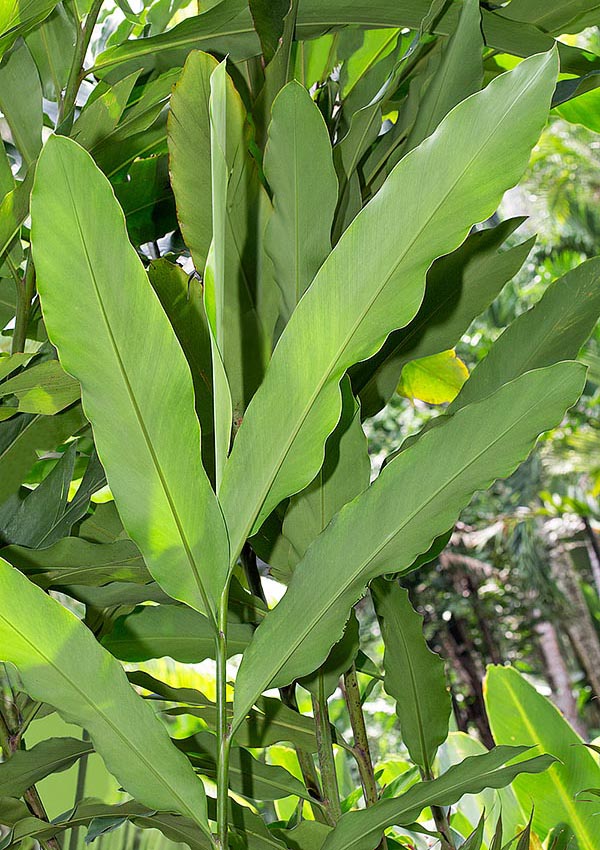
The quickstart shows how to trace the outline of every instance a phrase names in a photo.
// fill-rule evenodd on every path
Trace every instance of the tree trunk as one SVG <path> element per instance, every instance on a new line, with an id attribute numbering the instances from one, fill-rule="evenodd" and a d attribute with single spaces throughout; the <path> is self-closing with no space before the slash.
<path id="1" fill-rule="evenodd" d="M 585 738 L 587 733 L 585 726 L 579 715 L 575 698 L 573 694 L 570 675 L 565 661 L 556 630 L 550 622 L 539 622 L 536 628 L 547 674 L 552 687 L 554 702 L 566 719 L 581 736 Z"/>

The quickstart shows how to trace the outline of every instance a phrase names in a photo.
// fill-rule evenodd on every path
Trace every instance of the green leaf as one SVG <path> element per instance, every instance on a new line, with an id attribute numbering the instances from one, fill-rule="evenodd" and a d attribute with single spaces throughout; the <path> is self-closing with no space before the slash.
<path id="1" fill-rule="evenodd" d="M 39 742 L 30 750 L 17 750 L 10 759 L 0 765 L 0 797 L 5 796 L 21 797 L 26 790 L 47 776 L 66 770 L 74 764 L 83 756 L 93 751 L 92 745 L 87 741 L 78 740 L 74 738 L 53 738 Z"/>
<path id="2" fill-rule="evenodd" d="M 65 440 L 79 431 L 86 422 L 80 405 L 76 405 L 54 416 L 20 414 L 0 424 L 0 503 L 16 491 L 38 458 L 37 451 L 42 450 L 53 451 Z"/>
<path id="3" fill-rule="evenodd" d="M 19 36 L 24 35 L 49 15 L 57 4 L 59 0 L 12 0 L 12 2 L 3 3 L 0 7 L 0 57 L 10 47 Z"/>
<path id="4" fill-rule="evenodd" d="M 515 669 L 492 666 L 488 668 L 484 688 L 486 707 L 494 739 L 499 743 L 506 742 L 539 745 L 542 750 L 553 753 L 559 761 L 543 776 L 516 779 L 513 788 L 526 818 L 534 805 L 533 829 L 543 836 L 560 821 L 568 824 L 574 831 L 580 850 L 595 850 L 597 843 L 598 806 L 577 796 L 584 788 L 600 786 L 600 768 L 591 753 L 587 752 L 581 740 L 552 704 L 540 694 Z"/>
<path id="5" fill-rule="evenodd" d="M 407 327 L 391 334 L 382 348 L 374 357 L 351 370 L 353 388 L 360 396 L 363 417 L 372 416 L 386 404 L 395 392 L 404 365 L 413 359 L 432 355 L 456 345 L 475 317 L 486 310 L 508 280 L 514 276 L 522 265 L 533 244 L 533 238 L 509 250 L 499 251 L 501 245 L 522 222 L 521 217 L 505 221 L 496 227 L 471 234 L 457 250 L 435 261 L 428 272 L 424 300 L 417 314 Z"/>
<path id="6" fill-rule="evenodd" d="M 543 55 L 522 62 L 514 71 L 495 78 L 484 91 L 459 104 L 443 121 L 437 132 L 397 165 L 384 186 L 351 224 L 319 271 L 280 338 L 264 380 L 246 413 L 225 469 L 220 496 L 230 535 L 232 560 L 246 540 L 281 500 L 309 484 L 321 465 L 324 440 L 334 428 L 340 413 L 339 381 L 348 367 L 376 352 L 391 331 L 407 324 L 415 316 L 423 296 L 425 273 L 433 259 L 452 250 L 463 240 L 472 222 L 485 218 L 496 206 L 504 190 L 519 178 L 546 115 L 556 68 L 554 55 Z M 381 220 L 396 222 L 394 227 L 381 229 Z M 368 266 L 361 261 L 365 251 L 370 251 Z"/>
<path id="7" fill-rule="evenodd" d="M 172 180 L 181 228 L 197 269 L 202 270 L 206 264 L 211 236 L 214 240 L 214 253 L 210 264 L 212 273 L 206 284 L 214 287 L 215 335 L 230 386 L 234 417 L 239 419 L 259 383 L 270 355 L 272 334 L 277 314 L 278 293 L 268 274 L 262 247 L 267 218 L 271 211 L 270 202 L 260 182 L 256 166 L 248 151 L 248 128 L 243 103 L 223 65 L 219 67 L 211 56 L 194 52 L 189 57 L 172 99 L 169 121 L 169 144 Z M 213 223 L 211 209 L 211 191 L 214 207 L 220 214 Z M 198 198 L 206 198 L 204 203 L 198 204 Z"/>
<path id="8" fill-rule="evenodd" d="M 281 90 L 273 104 L 264 159 L 264 170 L 273 195 L 274 212 L 267 226 L 265 248 L 273 262 L 276 282 L 282 293 L 282 320 L 286 322 L 331 249 L 331 232 L 337 200 L 337 179 L 333 163 L 328 131 L 320 111 L 304 87 L 293 80 Z"/>
<path id="9" fill-rule="evenodd" d="M 57 360 L 48 360 L 24 370 L 14 377 L 0 384 L 0 398 L 14 395 L 18 401 L 18 408 L 19 412 L 54 415 L 78 400 L 80 396 L 80 390 L 78 382 L 65 372 Z"/>
<path id="10" fill-rule="evenodd" d="M 302 783 L 281 766 L 266 764 L 254 758 L 249 751 L 239 747 L 232 747 L 230 759 L 230 785 L 233 790 L 245 797 L 257 800 L 272 800 L 281 799 L 287 796 L 297 796 L 303 799 L 311 800 L 310 795 Z M 189 758 L 193 766 L 202 774 L 212 778 L 216 778 L 216 763 L 218 746 L 216 737 L 209 732 L 202 732 L 187 738 L 176 740 L 176 744 Z"/>
<path id="11" fill-rule="evenodd" d="M 271 61 L 277 49 L 284 27 L 284 19 L 289 9 L 289 0 L 249 0 L 249 6 L 255 28 L 260 40 L 263 54 L 267 63 Z"/>
<path id="12" fill-rule="evenodd" d="M 137 256 L 126 235 L 124 219 L 109 184 L 86 152 L 72 141 L 58 136 L 50 138 L 39 159 L 32 201 L 32 236 L 38 286 L 49 336 L 57 348 L 64 368 L 81 382 L 84 410 L 93 424 L 96 446 L 126 529 L 139 548 L 152 575 L 170 595 L 211 616 L 215 611 L 226 579 L 227 541 L 222 515 L 200 459 L 200 429 L 195 415 L 192 380 L 184 355 Z M 66 247 L 59 257 L 55 250 L 57 240 Z M 127 280 L 127 287 L 115 287 L 115 279 Z M 115 419 L 127 442 L 114 429 Z"/>
<path id="13" fill-rule="evenodd" d="M 419 782 L 399 797 L 382 800 L 365 810 L 344 814 L 323 846 L 323 850 L 373 850 L 378 844 L 384 829 L 394 825 L 410 825 L 419 815 L 424 808 L 431 805 L 450 806 L 466 794 L 478 793 L 485 788 L 500 788 L 510 784 L 514 777 L 523 772 L 539 773 L 544 771 L 556 760 L 551 756 L 539 756 L 509 766 L 501 767 L 508 761 L 527 751 L 528 747 L 506 747 L 502 746 L 481 755 L 469 757 L 434 780 L 427 782 Z"/>
<path id="14" fill-rule="evenodd" d="M 10 127 L 13 139 L 23 158 L 25 164 L 28 168 L 36 160 L 42 145 L 42 127 L 43 121 L 41 84 L 35 63 L 26 44 L 21 42 L 15 46 L 0 64 L 0 107 Z"/>
<path id="15" fill-rule="evenodd" d="M 5 543 L 12 543 L 37 548 L 54 543 L 63 530 L 61 521 L 66 508 L 70 485 L 72 480 L 76 455 L 76 443 L 72 442 L 58 462 L 40 484 L 33 490 L 24 489 L 26 496 L 22 493 L 8 500 L 0 508 L 0 536 Z"/>
<path id="16" fill-rule="evenodd" d="M 3 256 L 5 252 L 11 248 L 11 244 L 19 232 L 21 226 L 28 214 L 29 208 L 30 195 L 33 179 L 34 169 L 29 169 L 25 179 L 4 196 L 0 204 L 0 256 Z M 6 305 L 10 311 L 12 301 Z M 15 285 L 11 282 L 13 289 Z"/>
<path id="17" fill-rule="evenodd" d="M 85 105 L 74 124 L 70 135 L 83 147 L 91 151 L 110 135 L 117 126 L 127 104 L 139 74 L 137 72 L 121 80 L 91 101 Z"/>
<path id="18" fill-rule="evenodd" d="M 485 815 L 482 814 L 477 826 L 461 846 L 461 850 L 480 850 L 483 842 L 483 833 L 485 821 Z"/>
<path id="19" fill-rule="evenodd" d="M 442 404 L 452 402 L 457 396 L 469 375 L 468 369 L 462 360 L 458 358 L 454 350 L 450 349 L 427 357 L 413 360 L 403 366 L 401 378 L 397 389 L 398 393 L 412 400 L 419 399 L 429 404 Z"/>
<path id="20" fill-rule="evenodd" d="M 600 120 L 598 116 L 598 107 L 600 103 L 600 92 L 597 88 L 593 90 L 586 92 L 556 107 L 556 111 L 560 117 L 573 124 L 580 124 L 596 133 L 600 131 Z"/>
<path id="21" fill-rule="evenodd" d="M 331 827 L 315 821 L 310 821 L 304 820 L 297 826 L 290 830 L 275 829 L 274 833 L 282 839 L 290 850 L 321 850 L 328 835 L 331 831 Z"/>
<path id="22" fill-rule="evenodd" d="M 582 391 L 584 366 L 564 362 L 551 368 L 528 373 L 478 404 L 465 408 L 438 428 L 432 429 L 384 468 L 378 479 L 362 494 L 342 509 L 309 549 L 293 576 L 286 594 L 258 628 L 242 660 L 235 688 L 236 718 L 241 719 L 259 694 L 270 685 L 281 686 L 319 667 L 340 635 L 351 607 L 362 596 L 369 581 L 378 576 L 410 566 L 417 556 L 428 549 L 434 539 L 450 527 L 476 490 L 487 488 L 495 478 L 508 476 L 529 453 L 539 433 L 557 424 Z"/>
<path id="23" fill-rule="evenodd" d="M 451 701 L 446 682 L 444 661 L 429 649 L 423 634 L 423 619 L 412 607 L 407 591 L 396 582 L 392 583 L 379 579 L 371 587 L 385 647 L 384 660 L 385 677 L 384 684 L 385 691 L 396 700 L 396 713 L 400 721 L 402 740 L 408 750 L 412 760 L 424 770 L 426 776 L 431 776 L 433 762 L 437 748 L 447 739 L 451 705 Z"/>
<path id="24" fill-rule="evenodd" d="M 432 133 L 446 114 L 458 103 L 481 88 L 483 79 L 482 51 L 484 44 L 481 26 L 481 16 L 478 0 L 463 0 L 461 11 L 457 25 L 444 50 L 435 73 L 421 97 L 415 121 L 403 147 L 404 154 L 411 150 Z"/>
<path id="25" fill-rule="evenodd" d="M 538 303 L 528 311 L 517 317 L 496 341 L 485 358 L 477 365 L 448 411 L 452 413 L 461 407 L 488 395 L 502 385 L 527 371 L 544 367 L 561 359 L 574 359 L 594 329 L 600 312 L 600 258 L 594 258 L 583 263 L 552 283 L 546 290 Z"/>
<path id="26" fill-rule="evenodd" d="M 103 638 L 102 645 L 122 661 L 135 662 L 168 656 L 182 663 L 196 663 L 215 656 L 215 641 L 214 632 L 207 618 L 195 611 L 179 605 L 141 606 L 132 613 L 118 619 L 111 633 Z M 229 656 L 243 652 L 250 640 L 253 630 L 252 625 L 229 623 L 227 648 Z"/>
<path id="27" fill-rule="evenodd" d="M 195 778 L 187 762 L 172 745 L 164 728 L 149 706 L 134 692 L 120 666 L 77 618 L 5 562 L 0 562 L 0 657 L 17 667 L 25 691 L 34 699 L 52 704 L 67 721 L 76 723 L 87 730 L 95 748 L 120 783 L 142 803 L 152 808 L 178 812 L 187 816 L 204 829 L 208 829 L 203 787 Z"/>
<path id="28" fill-rule="evenodd" d="M 44 97 L 57 102 L 66 85 L 76 43 L 76 24 L 72 17 L 68 15 L 60 2 L 45 21 L 29 32 L 26 38 L 27 45 L 35 61 L 42 85 Z"/>
<path id="29" fill-rule="evenodd" d="M 99 586 L 118 581 L 144 584 L 152 580 L 141 555 L 133 541 L 121 540 L 110 543 L 92 543 L 78 537 L 64 537 L 49 547 L 37 550 L 15 545 L 8 546 L 0 550 L 2 557 L 26 575 L 29 579 L 42 588 L 60 590 L 75 585 Z"/>

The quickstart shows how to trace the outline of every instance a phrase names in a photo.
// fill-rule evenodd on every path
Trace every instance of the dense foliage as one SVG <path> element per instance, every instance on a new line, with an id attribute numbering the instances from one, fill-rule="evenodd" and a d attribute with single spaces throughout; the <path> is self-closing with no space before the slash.
<path id="1" fill-rule="evenodd" d="M 572 470 L 597 436 L 589 413 L 597 397 L 597 347 L 585 347 L 600 313 L 595 215 L 569 198 L 573 173 L 596 185 L 556 130 L 555 155 L 542 156 L 549 116 L 593 130 L 600 63 L 592 37 L 558 38 L 597 24 L 596 3 L 514 0 L 503 7 L 475 1 L 222 0 L 192 8 L 177 0 L 131 5 L 125 0 L 20 0 L 0 8 L 0 196 L 0 321 L 11 350 L 0 355 L 0 745 L 0 847 L 86 841 L 140 845 L 147 829 L 194 849 L 374 850 L 404 846 L 499 850 L 514 839 L 518 846 L 599 850 L 600 766 L 567 682 L 562 708 L 577 730 L 507 661 L 529 657 L 497 634 L 495 596 L 479 591 L 484 580 L 496 585 L 524 642 L 539 636 L 554 687 L 561 598 L 578 601 L 579 652 L 591 694 L 597 674 L 587 641 L 594 629 L 594 475 L 585 478 L 586 494 L 559 491 L 552 482 L 561 463 Z M 524 219 L 497 214 L 505 192 L 519 183 L 531 160 L 528 181 L 545 169 L 564 242 L 556 251 L 543 241 L 522 272 L 535 240 L 516 234 Z M 549 519 L 576 507 L 593 559 L 578 573 Z M 383 690 L 395 706 L 385 761 L 373 746 L 379 720 L 364 704 Z M 553 551 L 552 566 L 502 574 L 507 549 L 535 562 L 534 538 Z M 182 666 L 207 661 L 213 675 L 186 681 Z M 481 527 L 499 502 L 503 504 L 502 529 Z M 52 780 L 61 787 L 55 811 L 43 794 Z M 426 634 L 452 665 L 430 650 L 417 609 L 426 612 Z M 395 445 L 381 436 L 391 415 Z M 471 357 L 467 341 L 475 334 L 482 344 Z M 374 652 L 374 633 L 382 638 L 383 658 Z M 559 427 L 552 444 L 537 438 Z"/>

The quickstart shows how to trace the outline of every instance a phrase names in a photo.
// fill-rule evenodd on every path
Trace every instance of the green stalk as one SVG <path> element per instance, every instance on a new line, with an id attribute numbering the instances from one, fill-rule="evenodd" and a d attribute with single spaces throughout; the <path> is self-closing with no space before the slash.
<path id="1" fill-rule="evenodd" d="M 35 271 L 31 255 L 28 256 L 24 275 L 22 279 L 15 278 L 17 299 L 15 325 L 13 333 L 11 349 L 12 354 L 24 351 L 33 297 L 35 290 Z"/>
<path id="2" fill-rule="evenodd" d="M 366 728 L 362 707 L 360 691 L 355 664 L 344 675 L 344 693 L 354 740 L 353 753 L 358 766 L 366 805 L 370 806 L 377 802 L 378 796 L 378 790 L 375 778 Z"/>
<path id="3" fill-rule="evenodd" d="M 62 135 L 69 135 L 73 124 L 76 98 L 83 78 L 82 73 L 86 55 L 94 28 L 104 0 L 93 0 L 83 27 L 78 27 L 75 50 L 65 90 L 59 105 L 56 128 Z"/>
<path id="4" fill-rule="evenodd" d="M 227 625 L 228 591 L 229 584 L 227 583 L 220 600 L 218 616 L 218 632 L 216 638 L 216 675 L 217 697 L 217 726 L 218 748 L 217 781 L 217 846 L 222 850 L 228 850 L 228 805 L 229 761 L 231 741 L 231 726 L 227 714 L 227 676 L 226 672 L 227 650 Z"/>
<path id="5" fill-rule="evenodd" d="M 338 784 L 335 765 L 327 700 L 324 691 L 324 679 L 322 671 L 319 671 L 318 698 L 312 697 L 314 718 L 315 722 L 318 752 L 325 806 L 331 825 L 335 825 L 341 816 L 341 809 Z"/>
<path id="6" fill-rule="evenodd" d="M 89 755 L 86 754 L 80 759 L 78 767 L 76 786 L 74 801 L 74 808 L 83 799 L 84 795 Z M 79 839 L 79 828 L 75 828 L 71 832 L 69 841 L 68 850 L 77 850 Z M 89 734 L 83 729 L 82 738 L 83 742 L 89 740 Z"/>

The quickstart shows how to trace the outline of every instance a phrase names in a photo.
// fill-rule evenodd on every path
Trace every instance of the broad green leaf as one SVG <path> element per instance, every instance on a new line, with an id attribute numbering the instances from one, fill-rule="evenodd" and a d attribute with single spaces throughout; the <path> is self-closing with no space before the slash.
<path id="1" fill-rule="evenodd" d="M 103 758 L 109 770 L 136 799 L 149 807 L 184 814 L 204 829 L 208 829 L 203 787 L 195 778 L 189 765 L 172 745 L 164 728 L 151 709 L 131 688 L 121 667 L 97 642 L 85 626 L 72 614 L 5 562 L 0 562 L 0 657 L 17 667 L 25 691 L 34 699 L 52 704 L 67 721 L 76 723 L 87 730 L 95 749 Z"/>
<path id="2" fill-rule="evenodd" d="M 21 352 L 10 355 L 4 352 L 0 354 L 0 380 L 4 380 L 8 376 L 14 371 L 28 362 L 33 356 L 31 353 L 21 353 Z M 0 384 L 0 389 L 3 387 Z"/>
<path id="3" fill-rule="evenodd" d="M 469 376 L 468 369 L 462 360 L 458 358 L 454 350 L 450 349 L 424 358 L 418 358 L 407 363 L 403 368 L 399 385 L 397 389 L 398 393 L 412 400 L 418 399 L 429 404 L 442 404 L 452 402 L 456 397 Z"/>
<path id="4" fill-rule="evenodd" d="M 215 612 L 226 577 L 227 541 L 223 518 L 200 459 L 200 429 L 195 415 L 192 379 L 184 355 L 136 254 L 126 237 L 124 219 L 108 182 L 84 150 L 64 137 L 51 137 L 40 156 L 32 202 L 32 236 L 38 286 L 49 336 L 57 347 L 64 369 L 80 381 L 85 412 L 93 424 L 96 446 L 128 534 L 139 547 L 151 573 L 168 594 L 211 616 Z M 57 238 L 66 249 L 59 257 L 55 250 Z M 127 280 L 127 287 L 115 287 L 115 279 Z M 116 419 L 126 442 L 113 429 Z"/>
<path id="5" fill-rule="evenodd" d="M 26 42 L 33 57 L 38 70 L 44 95 L 48 99 L 57 101 L 66 85 L 76 43 L 76 25 L 73 17 L 68 15 L 62 3 L 58 3 L 48 18 L 27 34 Z"/>
<path id="6" fill-rule="evenodd" d="M 61 520 L 67 506 L 70 485 L 72 480 L 76 455 L 76 443 L 72 442 L 58 462 L 43 481 L 32 490 L 23 489 L 19 495 L 15 495 L 0 506 L 0 537 L 4 542 L 39 548 L 57 542 L 57 529 L 60 536 Z"/>
<path id="7" fill-rule="evenodd" d="M 258 800 L 274 800 L 294 795 L 310 801 L 310 795 L 302 783 L 281 766 L 266 764 L 254 758 L 249 751 L 239 747 L 232 747 L 230 759 L 230 784 L 232 789 L 245 797 Z M 174 741 L 181 751 L 185 752 L 198 772 L 211 778 L 216 778 L 217 740 L 215 736 L 207 732 L 202 732 L 187 738 Z"/>
<path id="8" fill-rule="evenodd" d="M 170 186 L 168 170 L 168 158 L 166 154 L 137 160 L 130 167 L 127 181 L 116 182 L 114 186 L 116 197 L 122 207 L 126 218 L 128 235 L 134 245 L 157 241 L 168 233 L 175 231 L 177 227 L 174 197 Z"/>
<path id="9" fill-rule="evenodd" d="M 483 80 L 482 50 L 484 45 L 481 27 L 481 17 L 478 0 L 463 0 L 462 9 L 457 26 L 443 52 L 439 66 L 421 98 L 415 121 L 403 149 L 405 154 L 433 132 L 447 112 L 459 102 L 481 88 Z"/>
<path id="10" fill-rule="evenodd" d="M 398 27 L 378 30 L 367 30 L 364 34 L 362 44 L 351 51 L 343 63 L 340 72 L 340 83 L 342 87 L 342 97 L 346 101 L 352 92 L 364 79 L 367 74 L 383 59 L 392 52 L 398 39 L 399 31 Z"/>
<path id="11" fill-rule="evenodd" d="M 265 248 L 273 262 L 276 282 L 282 293 L 282 319 L 286 322 L 331 249 L 331 232 L 337 200 L 337 183 L 328 131 L 320 111 L 304 87 L 293 80 L 281 90 L 273 104 L 264 159 L 264 170 L 273 195 L 274 210 L 266 230 Z"/>
<path id="12" fill-rule="evenodd" d="M 351 370 L 353 389 L 359 394 L 363 417 L 374 415 L 389 401 L 396 389 L 404 365 L 413 359 L 432 355 L 456 345 L 475 317 L 486 310 L 507 281 L 514 276 L 522 265 L 533 244 L 532 239 L 508 250 L 500 251 L 501 246 L 524 219 L 516 218 L 505 221 L 496 227 L 471 234 L 457 250 L 435 261 L 428 272 L 424 300 L 416 316 L 407 327 L 391 334 L 382 348 L 374 357 Z"/>
<path id="13" fill-rule="evenodd" d="M 310 821 L 304 820 L 292 829 L 283 830 L 277 829 L 273 832 L 282 839 L 290 850 L 321 850 L 328 835 L 331 831 L 331 827 L 315 821 Z"/>
<path id="14" fill-rule="evenodd" d="M 49 15 L 57 4 L 59 0 L 10 0 L 0 5 L 0 57 L 10 47 L 19 36 L 24 35 Z"/>
<path id="15" fill-rule="evenodd" d="M 42 145 L 42 127 L 43 121 L 41 84 L 35 63 L 25 42 L 19 42 L 4 58 L 0 66 L 0 108 L 10 127 L 14 142 L 20 152 L 27 167 L 36 161 Z"/>
<path id="16" fill-rule="evenodd" d="M 0 797 L 7 796 L 21 797 L 27 789 L 47 776 L 68 769 L 82 757 L 93 751 L 93 747 L 88 741 L 84 741 L 73 738 L 53 738 L 42 741 L 29 750 L 17 750 L 10 759 L 0 765 Z"/>
<path id="17" fill-rule="evenodd" d="M 85 424 L 85 419 L 80 405 L 76 405 L 54 416 L 20 414 L 0 424 L 0 503 L 17 490 L 19 486 L 38 458 L 37 450 L 53 450 L 72 435 L 76 434 Z"/>
<path id="18" fill-rule="evenodd" d="M 586 92 L 575 98 L 556 107 L 556 112 L 564 119 L 574 124 L 580 124 L 595 132 L 600 132 L 600 119 L 598 113 L 598 109 L 600 102 L 600 92 L 597 88 L 593 90 Z"/>
<path id="19" fill-rule="evenodd" d="M 335 829 L 331 832 L 323 846 L 323 850 L 373 850 L 377 847 L 384 829 L 393 825 L 410 825 L 425 807 L 430 805 L 447 806 L 454 804 L 465 794 L 479 792 L 485 788 L 499 788 L 510 784 L 514 777 L 523 772 L 539 773 L 545 771 L 555 760 L 552 756 L 544 755 L 522 761 L 518 764 L 502 767 L 510 760 L 527 751 L 528 747 L 507 747 L 501 746 L 484 754 L 467 758 L 434 780 L 427 782 L 419 782 L 399 797 L 381 800 L 369 808 L 343 815 Z"/>
<path id="20" fill-rule="evenodd" d="M 477 365 L 448 411 L 452 413 L 460 408 L 493 392 L 500 386 L 529 370 L 541 368 L 562 359 L 574 359 L 594 328 L 600 313 L 600 258 L 594 258 L 580 265 L 552 283 L 537 304 L 514 321 L 495 342 L 487 356 Z"/>
<path id="21" fill-rule="evenodd" d="M 226 466 L 220 497 L 230 534 L 232 560 L 249 534 L 256 530 L 281 500 L 310 483 L 322 462 L 323 443 L 337 422 L 340 410 L 339 382 L 347 367 L 374 354 L 391 331 L 410 322 L 422 301 L 426 270 L 435 258 L 454 249 L 464 239 L 472 222 L 483 219 L 494 210 L 504 190 L 519 178 L 545 117 L 556 70 L 555 55 L 544 55 L 525 60 L 513 71 L 495 78 L 484 91 L 459 104 L 443 121 L 438 131 L 401 161 L 372 201 L 358 215 L 324 263 L 281 336 L 263 382 L 250 405 Z M 395 222 L 394 228 L 380 226 L 383 220 Z M 368 251 L 369 264 L 361 262 Z"/>
<path id="22" fill-rule="evenodd" d="M 446 740 L 451 710 L 451 701 L 447 686 L 443 659 L 429 649 L 424 637 L 422 617 L 413 609 L 407 591 L 397 583 L 378 579 L 373 584 L 371 589 L 385 647 L 383 664 L 385 671 L 384 687 L 387 693 L 395 699 L 403 743 L 407 748 L 413 762 L 421 767 L 427 776 L 431 776 L 436 749 Z"/>
<path id="23" fill-rule="evenodd" d="M 59 590 L 75 585 L 101 586 L 113 582 L 130 582 L 144 584 L 152 580 L 139 551 L 133 542 L 128 540 L 121 540 L 110 543 L 95 543 L 76 537 L 65 537 L 47 548 L 36 550 L 16 545 L 8 546 L 1 550 L 2 557 L 26 575 L 29 579 L 42 588 Z"/>
<path id="24" fill-rule="evenodd" d="M 113 629 L 102 641 L 103 646 L 119 659 L 130 662 L 141 661 L 168 656 L 182 663 L 196 663 L 215 656 L 215 642 L 214 631 L 206 617 L 191 609 L 177 605 L 161 606 L 141 606 L 131 613 L 117 620 Z M 227 649 L 230 656 L 243 652 L 249 642 L 253 632 L 252 625 L 229 623 Z"/>
<path id="25" fill-rule="evenodd" d="M 263 54 L 267 63 L 271 61 L 277 50 L 278 45 L 283 32 L 283 22 L 290 5 L 289 0 L 249 0 L 249 6 L 256 31 L 259 37 Z"/>
<path id="26" fill-rule="evenodd" d="M 0 385 L 0 399 L 14 394 L 18 402 L 18 408 L 19 412 L 52 415 L 59 412 L 79 399 L 80 391 L 78 382 L 63 370 L 59 362 L 55 360 L 48 360 L 24 370 L 18 375 L 9 379 Z"/>
<path id="27" fill-rule="evenodd" d="M 337 688 L 342 675 L 352 667 L 359 649 L 359 622 L 353 610 L 346 625 L 343 636 L 332 648 L 327 658 L 315 673 L 301 678 L 297 682 L 318 699 L 321 694 L 326 699 L 333 695 Z"/>
<path id="28" fill-rule="evenodd" d="M 351 607 L 359 600 L 370 580 L 385 573 L 402 571 L 440 535 L 452 525 L 475 491 L 487 488 L 495 478 L 508 476 L 531 450 L 539 433 L 556 425 L 578 397 L 584 382 L 584 366 L 572 363 L 562 363 L 550 368 L 528 373 L 479 403 L 469 406 L 429 432 L 388 464 L 368 489 L 340 511 L 307 552 L 297 568 L 284 597 L 259 626 L 243 658 L 236 682 L 235 697 L 236 718 L 239 722 L 265 687 L 283 685 L 316 669 L 323 662 L 334 642 L 340 637 Z"/>
<path id="29" fill-rule="evenodd" d="M 580 850 L 596 850 L 599 804 L 587 802 L 579 795 L 585 788 L 600 786 L 600 767 L 584 746 L 580 738 L 550 702 L 540 694 L 515 669 L 492 666 L 488 668 L 484 688 L 486 707 L 494 739 L 499 743 L 513 743 L 539 745 L 541 750 L 552 753 L 559 760 L 544 776 L 516 779 L 513 788 L 526 820 L 533 805 L 533 829 L 543 836 L 560 821 L 570 825 L 575 834 Z"/>
<path id="30" fill-rule="evenodd" d="M 533 24 L 544 31 L 559 34 L 565 32 L 578 32 L 586 26 L 591 25 L 597 20 L 597 3 L 586 0 L 514 0 L 510 7 L 502 10 L 502 14 L 514 20 Z"/>
<path id="31" fill-rule="evenodd" d="M 370 464 L 367 441 L 360 422 L 360 410 L 350 390 L 349 382 L 342 382 L 342 412 L 336 428 L 326 441 L 324 462 L 314 480 L 302 491 L 291 499 L 282 524 L 282 542 L 289 544 L 284 547 L 275 542 L 277 549 L 286 553 L 286 557 L 269 561 L 274 576 L 281 581 L 288 582 L 298 561 L 302 558 L 309 546 L 339 510 L 368 486 L 370 478 Z"/>
<path id="32" fill-rule="evenodd" d="M 91 151 L 109 135 L 117 126 L 139 75 L 139 71 L 121 80 L 90 102 L 85 105 L 74 124 L 70 135 L 82 146 Z"/>
<path id="33" fill-rule="evenodd" d="M 202 287 L 199 281 L 193 277 L 191 281 L 181 267 L 172 263 L 165 259 L 160 259 L 151 263 L 148 269 L 149 279 L 171 323 L 191 369 L 194 388 L 196 410 L 201 426 L 202 436 L 202 452 L 205 468 L 209 471 L 214 468 L 213 423 L 212 410 L 213 400 L 210 333 L 203 302 Z"/>

